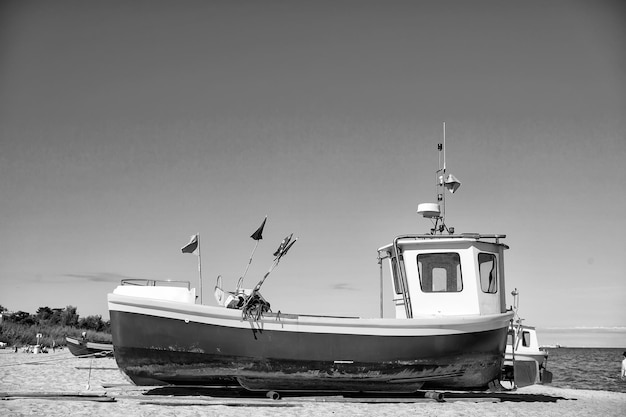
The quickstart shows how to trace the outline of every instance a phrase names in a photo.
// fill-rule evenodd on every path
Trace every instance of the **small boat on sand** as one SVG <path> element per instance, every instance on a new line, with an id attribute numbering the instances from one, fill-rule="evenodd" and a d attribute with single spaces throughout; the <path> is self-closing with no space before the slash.
<path id="1" fill-rule="evenodd" d="M 508 330 L 513 314 L 505 305 L 504 251 L 509 248 L 502 241 L 506 235 L 471 233 L 457 234 L 444 221 L 445 190 L 455 192 L 460 183 L 452 175 L 446 176 L 445 164 L 437 170 L 438 203 L 419 204 L 417 212 L 433 222 L 430 233 L 399 235 L 378 249 L 381 283 L 385 269 L 393 289 L 389 302 L 394 304 L 395 318 L 359 318 L 273 312 L 259 290 L 268 273 L 251 289 L 238 289 L 225 297 L 220 285 L 216 290 L 217 306 L 197 303 L 195 289 L 189 285 L 175 286 L 173 282 L 125 280 L 107 296 L 115 358 L 121 371 L 136 385 L 235 385 L 258 391 L 389 392 L 414 392 L 421 389 L 484 389 L 498 382 L 501 374 Z M 272 270 L 295 242 L 288 235 L 276 251 Z M 196 249 L 193 239 L 182 251 L 186 253 Z"/>
<path id="2" fill-rule="evenodd" d="M 105 356 L 112 356 L 113 352 L 113 344 L 105 343 L 91 342 L 70 337 L 65 337 L 67 346 L 71 353 L 75 356 L 83 357 L 90 356 L 98 355 Z"/>
<path id="3" fill-rule="evenodd" d="M 515 387 L 522 387 L 535 384 L 548 384 L 552 382 L 552 373 L 547 370 L 548 352 L 540 347 L 535 327 L 523 324 L 523 320 L 518 315 L 519 292 L 516 289 L 511 293 L 514 298 L 513 310 L 515 315 L 510 327 L 505 354 L 505 359 L 503 369 L 502 382 L 507 383 Z"/>

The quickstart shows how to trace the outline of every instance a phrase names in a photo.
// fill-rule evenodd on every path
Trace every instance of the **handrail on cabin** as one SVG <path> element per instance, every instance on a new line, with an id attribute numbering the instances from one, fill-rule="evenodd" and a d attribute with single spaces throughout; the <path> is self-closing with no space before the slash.
<path id="1" fill-rule="evenodd" d="M 397 270 L 393 272 L 398 274 L 398 281 L 400 285 L 405 309 L 406 318 L 408 319 L 413 318 L 411 298 L 408 286 L 408 282 L 405 269 L 404 268 L 404 258 L 402 252 L 398 246 L 398 242 L 401 237 L 400 235 L 394 239 L 393 244 L 394 256 L 396 260 L 396 266 Z"/>
<path id="2" fill-rule="evenodd" d="M 191 289 L 191 285 L 189 281 L 177 280 L 165 280 L 143 279 L 121 279 L 121 285 L 147 286 L 174 286 L 179 287 L 186 286 L 188 291 Z M 183 284 L 181 285 L 171 285 L 173 284 Z"/>
<path id="3" fill-rule="evenodd" d="M 436 240 L 457 239 L 470 239 L 478 242 L 483 241 L 494 240 L 486 243 L 494 243 L 498 245 L 502 245 L 506 250 L 510 247 L 499 240 L 502 239 L 506 239 L 506 234 L 491 234 L 469 233 L 461 233 L 463 234 L 447 235 L 412 234 L 397 236 L 394 240 L 395 243 L 403 239 L 412 239 L 416 241 Z"/>
<path id="4" fill-rule="evenodd" d="M 420 239 L 424 240 L 451 239 L 492 239 L 496 241 L 494 242 L 498 244 L 501 242 L 498 240 L 506 238 L 506 234 L 492 234 L 470 233 L 463 233 L 459 234 L 441 235 L 419 234 L 413 234 L 397 236 L 395 240 L 404 239 Z"/>

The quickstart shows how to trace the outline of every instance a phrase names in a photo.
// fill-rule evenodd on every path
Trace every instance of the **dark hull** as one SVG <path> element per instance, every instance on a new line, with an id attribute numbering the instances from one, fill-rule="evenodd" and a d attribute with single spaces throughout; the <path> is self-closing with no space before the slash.
<path id="1" fill-rule="evenodd" d="M 246 328 L 193 322 L 147 314 L 110 310 L 115 358 L 121 370 L 137 385 L 220 385 L 239 384 L 250 390 L 337 391 L 369 391 L 410 392 L 422 388 L 478 389 L 499 378 L 502 365 L 508 322 L 496 329 L 419 336 L 358 334 L 291 331 L 264 328 L 253 322 Z"/>
<path id="2" fill-rule="evenodd" d="M 71 353 L 75 356 L 87 356 L 96 354 L 101 355 L 113 355 L 113 344 L 98 343 L 94 343 L 76 339 L 68 337 L 66 337 L 67 346 Z"/>

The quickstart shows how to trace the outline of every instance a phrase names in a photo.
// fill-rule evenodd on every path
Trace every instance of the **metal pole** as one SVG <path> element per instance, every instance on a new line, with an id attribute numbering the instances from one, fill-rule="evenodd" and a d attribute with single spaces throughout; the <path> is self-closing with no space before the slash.
<path id="1" fill-rule="evenodd" d="M 445 173 L 446 167 L 446 158 L 445 151 L 446 141 L 446 137 L 445 120 L 443 123 L 443 151 L 444 149 L 443 158 L 443 167 Z"/>
<path id="2" fill-rule="evenodd" d="M 378 261 L 380 268 L 380 318 L 383 318 L 383 272 L 382 259 L 380 256 L 380 252 L 378 256 Z"/>
<path id="3" fill-rule="evenodd" d="M 445 225 L 445 216 L 446 212 L 445 201 L 446 196 L 445 195 L 445 188 L 444 184 L 446 179 L 445 177 L 446 173 L 446 139 L 445 122 L 443 122 L 443 169 L 441 173 L 440 187 L 439 190 L 442 195 L 442 208 L 441 212 L 442 220 L 442 224 Z"/>
<path id="4" fill-rule="evenodd" d="M 244 273 L 239 281 L 237 286 L 236 291 L 239 291 L 240 288 L 243 284 L 243 280 L 244 280 L 246 276 L 253 259 L 253 257 L 259 243 L 259 240 L 255 240 L 255 245 L 250 256 L 249 261 L 244 272 Z"/>
<path id="5" fill-rule="evenodd" d="M 203 302 L 203 300 L 202 293 L 203 295 L 202 286 L 201 263 L 201 256 L 200 239 L 200 235 L 198 232 L 198 261 L 199 281 L 199 296 L 200 304 L 204 303 Z"/>
<path id="6" fill-rule="evenodd" d="M 404 267 L 404 262 L 403 257 L 401 253 L 398 248 L 398 240 L 403 236 L 399 236 L 394 239 L 393 246 L 396 262 L 397 272 L 398 276 L 401 287 L 403 299 L 405 306 L 405 310 L 406 318 L 413 318 L 412 312 L 412 308 L 410 295 L 408 287 L 408 283 L 405 272 Z"/>

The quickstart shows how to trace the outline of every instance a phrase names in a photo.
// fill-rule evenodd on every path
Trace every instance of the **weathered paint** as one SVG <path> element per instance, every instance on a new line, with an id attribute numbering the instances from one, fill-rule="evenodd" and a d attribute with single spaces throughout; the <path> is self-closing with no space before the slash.
<path id="1" fill-rule="evenodd" d="M 498 377 L 501 369 L 508 322 L 489 330 L 412 336 L 286 331 L 272 330 L 249 321 L 243 328 L 110 309 L 115 357 L 120 368 L 137 385 L 190 384 L 196 385 L 239 384 L 249 389 L 273 390 L 368 391 L 413 391 L 422 387 L 440 387 L 462 389 L 481 388 Z"/>

